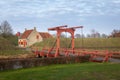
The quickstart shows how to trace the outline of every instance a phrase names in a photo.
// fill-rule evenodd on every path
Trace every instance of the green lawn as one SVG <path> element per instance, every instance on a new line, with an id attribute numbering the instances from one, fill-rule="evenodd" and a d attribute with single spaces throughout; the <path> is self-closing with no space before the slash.
<path id="1" fill-rule="evenodd" d="M 120 64 L 114 63 L 82 63 L 80 64 L 69 64 L 53 65 L 40 67 L 25 69 L 13 70 L 0 72 L 0 80 L 120 80 Z"/>

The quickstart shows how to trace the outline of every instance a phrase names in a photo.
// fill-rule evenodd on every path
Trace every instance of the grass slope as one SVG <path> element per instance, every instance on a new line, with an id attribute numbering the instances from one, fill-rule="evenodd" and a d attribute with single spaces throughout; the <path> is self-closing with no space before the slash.
<path id="1" fill-rule="evenodd" d="M 41 67 L 34 68 L 24 69 L 9 71 L 0 72 L 0 80 L 120 80 L 120 64 L 104 63 L 84 63 L 80 64 L 71 64 L 57 65 L 53 65 L 49 66 Z"/>
<path id="2" fill-rule="evenodd" d="M 0 36 L 0 50 L 4 50 L 13 49 L 14 47 L 15 46 L 11 44 L 13 43 L 8 42 L 10 41 Z"/>
<path id="3" fill-rule="evenodd" d="M 16 36 L 12 36 L 5 38 L 1 36 L 0 37 L 0 56 L 16 55 L 21 54 L 29 53 L 29 52 L 22 49 L 20 49 L 16 47 L 17 45 L 17 37 Z"/>
<path id="4" fill-rule="evenodd" d="M 120 39 L 120 38 L 88 38 L 80 39 L 82 38 L 79 38 L 75 39 L 75 47 L 77 48 L 81 48 L 96 49 L 103 49 L 116 50 L 120 50 L 120 41 L 119 43 Z M 55 38 L 51 39 L 47 39 L 42 42 L 38 43 L 37 43 L 33 46 L 37 46 L 41 49 L 44 47 L 49 47 L 53 46 L 55 42 Z M 70 42 L 71 44 L 71 39 L 63 38 L 60 40 L 60 43 L 61 47 L 67 47 L 67 48 L 71 47 L 70 44 L 71 46 Z"/>

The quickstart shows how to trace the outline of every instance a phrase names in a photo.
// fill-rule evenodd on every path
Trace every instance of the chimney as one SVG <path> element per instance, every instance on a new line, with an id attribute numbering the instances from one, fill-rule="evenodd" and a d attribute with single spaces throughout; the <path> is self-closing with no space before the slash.
<path id="1" fill-rule="evenodd" d="M 34 30 L 36 30 L 36 27 L 34 27 Z"/>
<path id="2" fill-rule="evenodd" d="M 27 29 L 28 28 L 25 28 L 25 32 Z"/>

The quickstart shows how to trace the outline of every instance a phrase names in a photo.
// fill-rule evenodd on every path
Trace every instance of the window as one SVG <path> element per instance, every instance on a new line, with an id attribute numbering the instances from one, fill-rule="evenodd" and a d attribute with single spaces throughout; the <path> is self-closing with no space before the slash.
<path id="1" fill-rule="evenodd" d="M 21 42 L 21 45 L 23 45 L 23 42 Z"/>
<path id="2" fill-rule="evenodd" d="M 39 35 L 38 36 L 37 34 L 36 39 L 39 39 Z"/>

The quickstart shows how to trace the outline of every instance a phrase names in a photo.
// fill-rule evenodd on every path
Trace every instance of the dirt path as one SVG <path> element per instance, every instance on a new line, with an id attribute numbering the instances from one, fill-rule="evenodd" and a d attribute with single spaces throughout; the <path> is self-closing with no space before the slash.
<path id="1" fill-rule="evenodd" d="M 15 55 L 11 55 L 3 56 L 5 55 L 0 55 L 0 60 L 11 59 L 17 59 L 30 58 L 35 58 L 35 55 L 31 53 L 29 54 L 23 54 Z"/>

